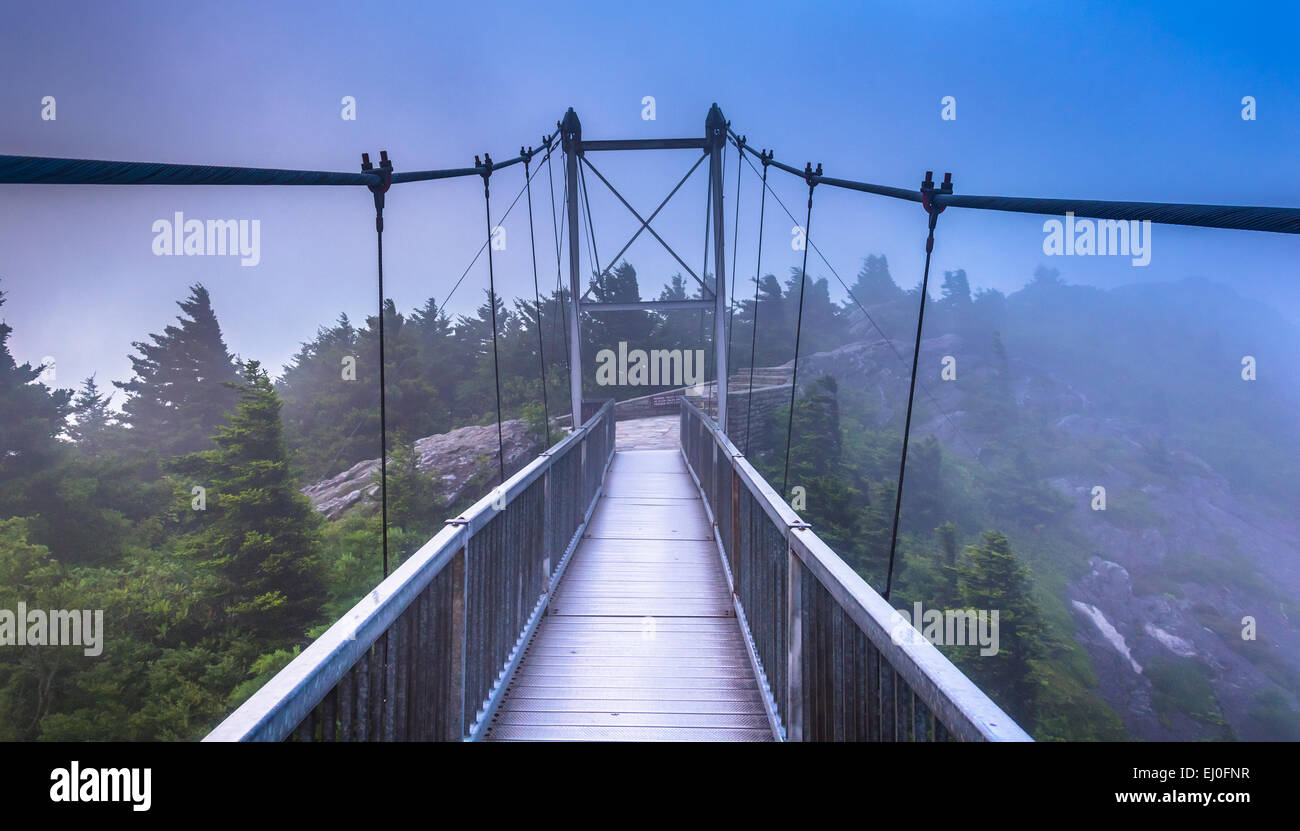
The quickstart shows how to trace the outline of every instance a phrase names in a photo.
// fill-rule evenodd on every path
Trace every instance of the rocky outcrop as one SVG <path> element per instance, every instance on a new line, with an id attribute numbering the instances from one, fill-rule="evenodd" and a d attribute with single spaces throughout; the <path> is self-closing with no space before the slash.
<path id="1" fill-rule="evenodd" d="M 468 495 L 465 490 L 471 479 L 484 467 L 495 468 L 498 451 L 498 436 L 495 424 L 465 427 L 416 440 L 415 447 L 418 457 L 417 468 L 440 484 L 445 504 L 454 505 Z M 374 477 L 380 463 L 377 458 L 361 461 L 335 476 L 302 489 L 315 508 L 333 521 L 355 507 L 362 511 L 377 511 L 379 489 Z M 521 420 L 508 420 L 502 426 L 507 476 L 533 459 L 542 449 Z"/>
<path id="2" fill-rule="evenodd" d="M 1287 691 L 1300 674 L 1300 628 L 1292 622 L 1295 597 L 1300 596 L 1300 529 L 1280 501 L 1236 490 L 1222 473 L 1148 420 L 1132 417 L 1113 405 L 1128 393 L 1082 387 L 1077 379 L 1062 376 L 1063 361 L 1031 355 L 1002 359 L 986 346 L 950 332 L 922 341 L 913 437 L 935 435 L 952 454 L 982 458 L 986 442 L 998 432 L 978 407 L 995 382 L 1014 402 L 1014 417 L 1051 437 L 1056 453 L 1043 460 L 1047 482 L 1070 501 L 1062 530 L 1095 553 L 1086 572 L 1073 574 L 1062 593 L 1075 622 L 1075 637 L 1087 650 L 1097 678 L 1097 692 L 1120 713 L 1130 736 L 1151 740 L 1220 739 L 1269 739 L 1252 713 L 1261 691 Z M 872 426 L 897 425 L 906 402 L 912 344 L 873 339 L 800 358 L 799 387 L 825 374 L 859 393 L 857 416 Z M 1213 710 L 1191 716 L 1161 704 L 1156 674 L 1188 661 L 1200 666 L 1214 694 Z M 939 379 L 940 362 L 947 355 L 958 356 L 958 384 Z M 1107 491 L 1106 510 L 1093 510 L 1093 488 L 1101 484 Z M 1089 448 L 1087 458 L 1068 452 L 1074 446 Z"/>

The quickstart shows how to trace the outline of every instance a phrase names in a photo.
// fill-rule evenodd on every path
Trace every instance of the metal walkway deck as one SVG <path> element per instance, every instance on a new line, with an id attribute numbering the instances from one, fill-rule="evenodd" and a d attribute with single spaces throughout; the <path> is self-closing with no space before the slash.
<path id="1" fill-rule="evenodd" d="M 678 450 L 619 450 L 612 461 L 602 498 L 493 719 L 487 740 L 768 741 L 773 737 L 702 500 Z"/>

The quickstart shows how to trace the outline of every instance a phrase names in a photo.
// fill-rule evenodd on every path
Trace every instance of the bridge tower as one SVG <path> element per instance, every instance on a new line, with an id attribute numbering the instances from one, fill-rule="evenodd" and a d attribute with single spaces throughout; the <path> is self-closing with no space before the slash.
<path id="1" fill-rule="evenodd" d="M 622 311 L 641 310 L 661 312 L 694 309 L 712 309 L 714 313 L 713 341 L 717 386 L 717 424 L 725 434 L 727 419 L 727 352 L 728 302 L 726 286 L 722 161 L 727 139 L 728 123 L 715 102 L 705 118 L 705 135 L 701 138 L 609 140 L 583 140 L 581 121 L 573 108 L 569 108 L 559 125 L 565 163 L 569 257 L 569 289 L 572 301 L 568 308 L 571 401 L 575 426 L 581 422 L 583 392 L 580 337 L 582 310 Z M 639 215 L 585 157 L 587 151 L 663 150 L 668 149 L 695 149 L 707 154 L 711 211 L 709 220 L 714 248 L 714 284 L 708 287 L 658 234 L 650 232 L 704 288 L 705 299 L 680 301 L 594 302 L 586 300 L 582 287 L 579 234 L 579 164 L 587 164 L 642 224 L 636 235 L 650 228 L 649 220 Z M 616 265 L 617 254 L 607 266 Z"/>

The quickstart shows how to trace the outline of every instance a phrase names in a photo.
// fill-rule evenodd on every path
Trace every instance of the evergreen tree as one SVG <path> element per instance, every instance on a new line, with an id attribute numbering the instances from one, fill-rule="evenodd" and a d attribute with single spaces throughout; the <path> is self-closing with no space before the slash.
<path id="1" fill-rule="evenodd" d="M 414 341 L 416 352 L 414 371 L 424 386 L 422 406 L 429 427 L 419 431 L 420 436 L 447 431 L 454 426 L 453 397 L 451 393 L 459 383 L 459 374 L 465 366 L 462 357 L 457 353 L 453 327 L 450 319 L 431 297 L 408 318 L 406 330 Z"/>
<path id="2" fill-rule="evenodd" d="M 757 306 L 752 288 L 733 298 L 736 310 L 731 320 L 732 330 L 732 367 L 738 372 L 742 366 L 747 369 L 753 360 L 758 367 L 770 366 L 790 359 L 789 344 L 786 338 L 785 313 L 780 285 L 774 275 L 768 274 L 758 281 Z M 759 332 L 755 343 L 753 336 L 756 319 Z M 751 355 L 751 342 L 757 355 Z"/>
<path id="3" fill-rule="evenodd" d="M 903 292 L 895 283 L 890 273 L 886 257 L 882 255 L 871 255 L 866 257 L 854 283 L 850 288 L 854 298 L 865 307 L 896 301 L 902 298 Z M 855 308 L 852 299 L 846 304 L 846 308 Z"/>
<path id="4" fill-rule="evenodd" d="M 991 696 L 1009 710 L 1024 724 L 1032 723 L 1035 705 L 1032 662 L 1044 653 L 1044 627 L 1040 612 L 1033 598 L 1030 571 L 1014 554 L 1005 535 L 991 530 L 983 533 L 979 544 L 967 546 L 958 566 L 958 597 L 961 607 L 982 610 L 998 610 L 998 653 L 986 657 L 959 655 L 962 665 Z"/>
<path id="5" fill-rule="evenodd" d="M 436 483 L 430 473 L 421 472 L 418 466 L 419 454 L 413 442 L 397 441 L 389 453 L 388 476 L 388 514 L 390 526 L 402 529 L 409 544 L 405 545 L 401 556 L 408 556 L 434 534 L 444 519 L 445 508 Z M 380 484 L 378 468 L 373 476 L 376 487 Z"/>
<path id="6" fill-rule="evenodd" d="M 628 350 L 652 348 L 655 330 L 662 328 L 659 320 L 649 312 L 636 311 L 596 312 L 593 304 L 584 329 L 584 373 L 601 397 L 631 397 L 647 394 L 650 389 L 638 387 L 595 387 L 595 356 L 600 350 L 609 349 L 617 353 L 620 342 L 626 342 Z M 641 298 L 636 270 L 625 261 L 599 275 L 592 283 L 591 292 L 594 303 L 639 302 Z M 688 337 L 687 330 L 676 333 L 680 337 Z M 688 348 L 686 343 L 679 343 L 676 348 Z"/>
<path id="7" fill-rule="evenodd" d="M 941 290 L 941 301 L 955 307 L 965 307 L 971 303 L 971 291 L 968 279 L 964 269 L 957 269 L 956 271 L 944 271 L 944 279 Z"/>
<path id="8" fill-rule="evenodd" d="M 824 375 L 811 381 L 797 401 L 792 429 L 787 500 L 791 500 L 794 487 L 802 487 L 808 504 L 799 512 L 817 528 L 819 535 L 838 551 L 851 551 L 860 543 L 862 508 L 870 502 L 860 483 L 845 467 L 837 383 L 832 376 Z M 779 489 L 784 461 L 784 449 L 782 445 L 773 456 L 769 481 Z M 786 427 L 787 410 L 778 414 L 769 431 L 783 439 Z"/>
<path id="9" fill-rule="evenodd" d="M 217 448 L 175 459 L 168 467 L 201 483 L 206 489 L 206 508 L 201 518 L 201 528 L 186 539 L 182 549 L 205 572 L 196 588 L 232 628 L 248 633 L 260 641 L 281 643 L 301 636 L 318 611 L 324 594 L 316 548 L 321 524 L 290 471 L 280 416 L 281 403 L 266 373 L 255 360 L 242 364 L 243 381 L 236 386 L 238 405 L 213 437 Z"/>
<path id="10" fill-rule="evenodd" d="M 57 438 L 65 430 L 72 394 L 70 390 L 52 389 L 41 383 L 35 383 L 43 370 L 42 366 L 33 367 L 30 363 L 18 365 L 9 351 L 8 340 L 13 328 L 0 321 L 0 515 L 24 514 L 33 488 L 31 478 L 51 466 L 61 455 L 62 449 Z M 4 305 L 4 293 L 0 291 L 0 306 Z"/>
<path id="11" fill-rule="evenodd" d="M 379 450 L 379 409 L 377 351 L 372 345 L 361 347 L 358 333 L 345 314 L 341 314 L 333 327 L 320 327 L 312 341 L 303 343 L 275 386 L 283 402 L 282 416 L 287 442 L 292 451 L 294 464 L 306 481 L 314 481 L 337 473 L 364 459 L 377 457 Z"/>
<path id="12" fill-rule="evenodd" d="M 922 534 L 928 529 L 932 529 L 943 520 L 943 486 L 941 470 L 941 447 L 937 439 L 931 435 L 911 440 L 907 464 L 907 474 L 904 486 L 903 517 L 909 530 Z"/>
<path id="13" fill-rule="evenodd" d="M 959 547 L 958 530 L 952 521 L 946 521 L 935 529 L 943 559 L 944 564 L 950 567 L 956 566 Z"/>
<path id="14" fill-rule="evenodd" d="M 68 435 L 81 447 L 82 451 L 90 455 L 95 455 L 103 450 L 107 434 L 113 425 L 113 416 L 109 406 L 113 393 L 101 393 L 93 374 L 83 381 L 83 385 L 73 401 L 73 419 L 67 430 Z"/>
<path id="15" fill-rule="evenodd" d="M 842 345 L 844 338 L 844 330 L 840 307 L 830 301 L 828 279 L 809 276 L 804 285 L 800 351 L 801 359 L 809 355 Z M 792 359 L 796 328 L 799 324 L 800 269 L 792 267 L 790 276 L 787 281 L 786 292 L 789 326 L 788 339 L 784 345 L 787 360 Z M 760 322 L 760 337 L 768 337 L 765 323 Z"/>
<path id="16" fill-rule="evenodd" d="M 0 322 L 0 471 L 6 480 L 27 470 L 32 470 L 56 451 L 56 439 L 64 430 L 72 394 L 70 390 L 51 389 L 42 383 L 34 383 L 44 370 L 44 366 L 33 367 L 30 363 L 18 365 L 9 351 L 7 342 L 13 328 Z M 0 291 L 0 307 L 4 304 L 4 293 Z"/>
<path id="17" fill-rule="evenodd" d="M 131 428 L 133 441 L 138 447 L 155 449 L 163 457 L 194 452 L 211 446 L 211 437 L 233 405 L 236 398 L 230 385 L 237 380 L 234 361 L 227 349 L 207 291 L 201 284 L 195 284 L 187 300 L 177 302 L 183 313 L 178 317 L 179 325 L 168 325 L 162 334 L 152 334 L 150 343 L 132 342 L 139 354 L 130 357 L 135 375 L 129 382 L 113 382 L 129 396 L 123 404 L 124 420 Z"/>

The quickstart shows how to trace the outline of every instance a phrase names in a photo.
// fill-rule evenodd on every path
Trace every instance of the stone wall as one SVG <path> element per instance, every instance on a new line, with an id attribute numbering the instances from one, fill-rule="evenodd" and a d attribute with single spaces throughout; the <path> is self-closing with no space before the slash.
<path id="1" fill-rule="evenodd" d="M 747 443 L 747 421 L 756 438 L 771 414 L 789 406 L 790 384 L 786 383 L 782 385 L 758 388 L 752 390 L 732 390 L 729 395 L 727 435 L 734 445 L 743 452 Z"/>

